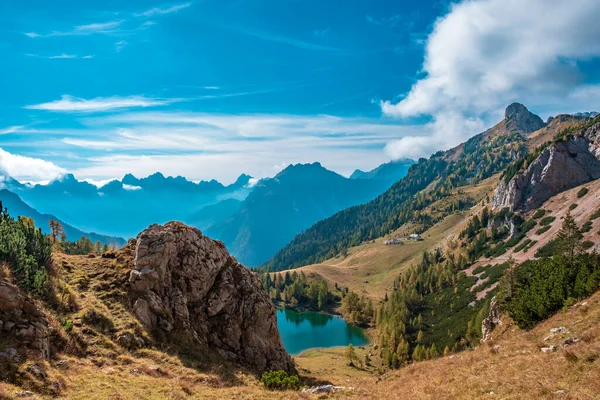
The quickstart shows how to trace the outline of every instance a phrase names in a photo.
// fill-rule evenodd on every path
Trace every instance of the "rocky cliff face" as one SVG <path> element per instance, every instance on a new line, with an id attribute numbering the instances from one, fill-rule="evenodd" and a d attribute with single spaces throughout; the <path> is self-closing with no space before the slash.
<path id="1" fill-rule="evenodd" d="M 513 210 L 521 210 L 526 211 L 539 207 L 549 198 L 564 191 L 596 179 L 600 178 L 600 122 L 589 128 L 581 135 L 571 137 L 565 142 L 559 142 L 551 145 L 542 152 L 539 156 L 525 171 L 517 173 L 509 182 L 502 180 L 496 189 L 492 204 L 495 209 L 499 209 L 507 207 Z"/>
<path id="2" fill-rule="evenodd" d="M 166 338 L 173 337 L 216 351 L 227 360 L 244 365 L 256 371 L 276 370 L 295 371 L 292 360 L 283 348 L 276 323 L 276 311 L 256 275 L 229 255 L 224 245 L 205 236 L 198 230 L 179 223 L 172 222 L 163 226 L 153 225 L 141 233 L 137 239 L 135 254 L 135 268 L 131 271 L 129 279 L 133 295 L 134 315 L 151 331 Z"/>
<path id="3" fill-rule="evenodd" d="M 0 281 L 0 334 L 3 344 L 8 345 L 8 348 L 0 348 L 0 357 L 12 358 L 26 351 L 34 356 L 46 358 L 50 357 L 50 329 L 48 320 L 44 313 L 37 307 L 33 300 L 24 295 L 17 287 L 4 281 Z"/>

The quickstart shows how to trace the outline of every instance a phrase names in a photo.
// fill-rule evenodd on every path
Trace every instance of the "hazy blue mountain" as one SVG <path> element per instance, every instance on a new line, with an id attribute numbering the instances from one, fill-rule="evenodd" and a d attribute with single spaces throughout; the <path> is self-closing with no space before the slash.
<path id="1" fill-rule="evenodd" d="M 215 204 L 206 206 L 189 216 L 186 221 L 189 224 L 203 231 L 216 223 L 221 222 L 226 220 L 238 211 L 241 207 L 243 202 L 237 199 L 229 198 Z"/>
<path id="2" fill-rule="evenodd" d="M 399 159 L 381 165 L 370 171 L 355 170 L 349 179 L 372 179 L 388 181 L 393 183 L 403 178 L 408 173 L 408 169 L 416 162 L 410 159 Z"/>
<path id="3" fill-rule="evenodd" d="M 23 185 L 5 176 L 0 186 L 10 190 L 18 195 L 28 204 L 42 213 L 52 214 L 66 223 L 76 226 L 85 231 L 93 231 L 108 235 L 131 238 L 151 224 L 177 220 L 189 223 L 188 217 L 208 205 L 217 203 L 228 198 L 243 200 L 251 190 L 248 186 L 251 177 L 242 174 L 234 184 L 226 186 L 214 180 L 195 183 L 182 177 L 166 177 L 159 172 L 144 178 L 138 178 L 130 174 L 125 175 L 121 181 L 114 180 L 99 188 L 87 182 L 78 181 L 73 175 L 68 174 L 45 185 Z"/>
<path id="4" fill-rule="evenodd" d="M 94 242 L 100 241 L 109 245 L 115 244 L 122 246 L 125 242 L 124 238 L 106 236 L 94 233 L 84 232 L 68 224 L 61 221 L 53 215 L 46 214 L 42 214 L 28 205 L 17 195 L 3 188 L 0 192 L 0 200 L 2 207 L 7 208 L 10 215 L 14 217 L 21 216 L 29 217 L 34 221 L 36 226 L 41 228 L 44 233 L 48 234 L 50 230 L 48 223 L 51 219 L 59 220 L 63 226 L 63 230 L 68 240 L 73 241 L 80 239 L 84 235 Z"/>
<path id="5" fill-rule="evenodd" d="M 371 200 L 391 186 L 388 181 L 375 179 L 349 179 L 326 169 L 318 163 L 291 165 L 271 179 L 261 180 L 241 205 L 240 209 L 229 218 L 212 226 L 205 231 L 207 235 L 223 241 L 231 253 L 241 262 L 249 266 L 256 266 L 268 260 L 278 250 L 290 241 L 294 236 L 318 221 L 328 217 L 343 209 Z"/>

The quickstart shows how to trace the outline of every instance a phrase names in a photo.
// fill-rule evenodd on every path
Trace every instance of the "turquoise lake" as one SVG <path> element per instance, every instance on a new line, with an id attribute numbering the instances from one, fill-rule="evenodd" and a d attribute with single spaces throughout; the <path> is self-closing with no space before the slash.
<path id="1" fill-rule="evenodd" d="M 369 341 L 363 329 L 350 324 L 340 317 L 323 314 L 315 312 L 297 312 L 292 310 L 280 309 L 277 313 L 278 326 L 284 347 L 290 354 L 295 355 L 305 350 L 312 348 L 321 348 L 339 346 L 346 346 L 351 343 L 355 346 L 367 345 Z"/>

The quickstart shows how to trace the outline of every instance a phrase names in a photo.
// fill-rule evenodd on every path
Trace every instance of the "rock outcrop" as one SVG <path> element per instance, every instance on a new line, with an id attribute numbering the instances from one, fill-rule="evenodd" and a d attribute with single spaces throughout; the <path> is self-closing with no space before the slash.
<path id="1" fill-rule="evenodd" d="M 567 141 L 554 143 L 548 147 L 530 164 L 526 170 L 518 173 L 507 182 L 503 178 L 495 191 L 492 204 L 495 209 L 499 209 L 507 207 L 513 210 L 527 211 L 539 207 L 549 198 L 564 191 L 596 179 L 600 178 L 600 122 L 589 128 L 581 135 L 570 137 Z"/>
<path id="2" fill-rule="evenodd" d="M 226 360 L 246 366 L 258 372 L 269 370 L 283 370 L 295 373 L 293 362 L 283 347 L 277 327 L 276 311 L 256 274 L 236 261 L 228 252 L 222 243 L 205 236 L 198 230 L 176 222 L 170 222 L 163 226 L 153 225 L 138 235 L 135 253 L 135 267 L 130 274 L 134 313 L 143 325 L 151 331 L 167 339 L 173 337 L 216 352 Z"/>
<path id="3" fill-rule="evenodd" d="M 497 303 L 496 297 L 493 297 L 490 303 L 490 308 L 488 316 L 482 321 L 482 342 L 486 342 L 491 338 L 491 334 L 494 329 L 501 324 L 501 312 L 498 304 Z"/>
<path id="4" fill-rule="evenodd" d="M 506 128 L 510 131 L 515 131 L 526 134 L 531 133 L 543 128 L 546 125 L 540 117 L 532 113 L 523 105 L 519 103 L 513 103 L 506 108 L 505 113 L 505 120 Z"/>
<path id="5" fill-rule="evenodd" d="M 47 359 L 50 355 L 50 332 L 49 321 L 43 312 L 36 306 L 35 302 L 25 295 L 16 286 L 0 280 L 0 337 L 4 339 L 4 343 L 12 344 L 16 347 L 25 350 L 29 353 Z M 16 349 L 10 347 L 6 349 L 0 348 L 1 355 L 13 357 L 17 355 Z"/>

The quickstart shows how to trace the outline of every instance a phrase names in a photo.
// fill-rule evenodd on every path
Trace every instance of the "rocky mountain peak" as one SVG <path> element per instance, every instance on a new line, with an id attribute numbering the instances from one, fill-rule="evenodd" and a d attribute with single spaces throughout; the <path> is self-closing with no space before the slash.
<path id="1" fill-rule="evenodd" d="M 138 235 L 135 247 L 135 264 L 129 279 L 133 295 L 132 301 L 134 313 L 141 323 L 157 337 L 174 338 L 188 346 L 197 346 L 208 351 L 215 351 L 225 359 L 245 366 L 258 372 L 273 370 L 296 371 L 293 362 L 283 347 L 277 326 L 276 311 L 256 274 L 239 263 L 227 251 L 223 243 L 210 239 L 198 230 L 176 222 L 170 222 L 163 226 L 153 225 Z"/>
<path id="2" fill-rule="evenodd" d="M 513 103 L 507 107 L 505 111 L 505 122 L 509 131 L 515 131 L 526 134 L 534 132 L 544 127 L 545 124 L 541 118 L 535 114 L 531 113 L 523 104 L 517 103 Z"/>

